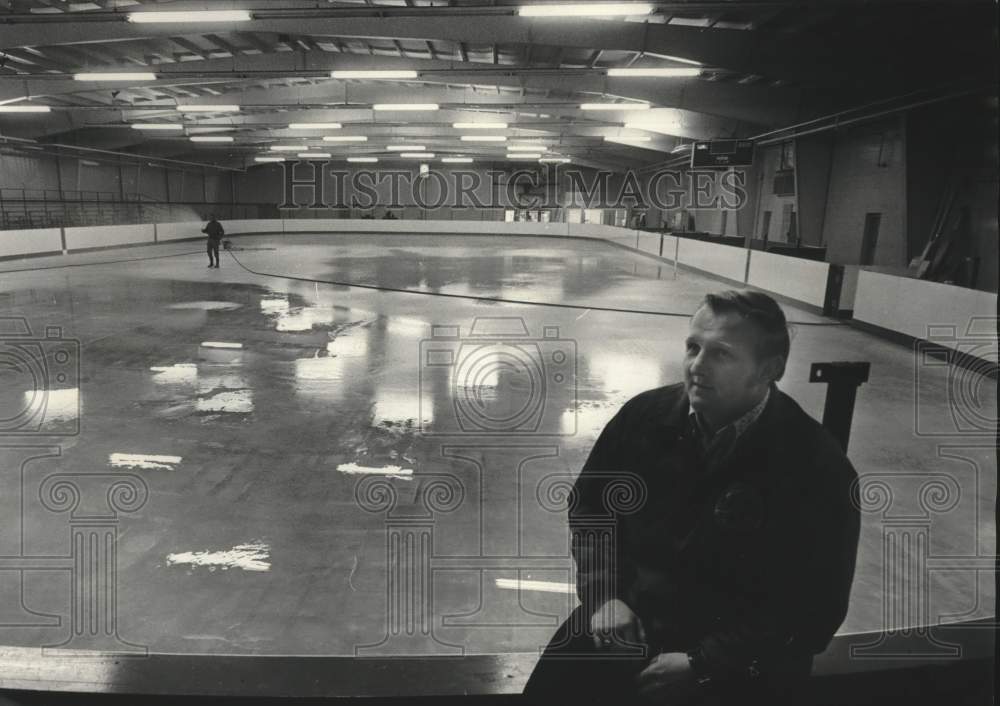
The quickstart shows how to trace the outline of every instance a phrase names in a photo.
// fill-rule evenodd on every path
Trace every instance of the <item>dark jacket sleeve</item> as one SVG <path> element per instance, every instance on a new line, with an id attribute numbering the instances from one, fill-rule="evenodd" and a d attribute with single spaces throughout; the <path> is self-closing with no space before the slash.
<path id="1" fill-rule="evenodd" d="M 782 499 L 791 509 L 775 527 L 767 542 L 772 549 L 767 553 L 768 593 L 766 600 L 748 609 L 740 620 L 704 638 L 696 649 L 707 674 L 721 677 L 752 674 L 754 668 L 762 669 L 824 651 L 846 616 L 855 567 L 860 521 L 856 472 L 838 448 L 823 444 L 814 461 L 792 472 L 804 474 L 805 482 L 794 484 L 795 491 Z"/>
<path id="2" fill-rule="evenodd" d="M 616 490 L 626 494 L 639 491 L 634 474 L 622 472 L 625 462 L 623 452 L 628 424 L 624 421 L 628 414 L 626 404 L 606 426 L 600 435 L 574 485 L 569 512 L 569 523 L 572 535 L 572 552 L 576 565 L 576 592 L 582 604 L 591 615 L 606 602 L 624 595 L 631 563 L 623 556 L 622 530 L 611 498 Z"/>

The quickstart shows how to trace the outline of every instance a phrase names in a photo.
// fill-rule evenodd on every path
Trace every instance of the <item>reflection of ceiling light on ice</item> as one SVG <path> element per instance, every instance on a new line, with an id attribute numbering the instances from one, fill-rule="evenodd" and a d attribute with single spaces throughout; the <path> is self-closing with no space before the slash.
<path id="1" fill-rule="evenodd" d="M 403 423 L 409 420 L 419 421 L 422 425 L 430 424 L 432 420 L 432 414 L 428 404 L 424 404 L 422 410 L 419 395 L 410 393 L 377 391 L 376 395 L 373 424 L 377 425 L 383 422 Z"/>
<path id="2" fill-rule="evenodd" d="M 628 399 L 641 392 L 661 385 L 661 373 L 658 361 L 641 358 L 637 356 L 611 353 L 593 355 L 589 361 L 589 367 L 592 375 L 605 391 L 617 399 Z"/>
<path id="3" fill-rule="evenodd" d="M 211 570 L 237 568 L 247 571 L 269 571 L 271 567 L 269 560 L 270 547 L 262 541 L 234 546 L 231 550 L 213 551 L 191 551 L 167 554 L 166 560 L 168 565 L 185 564 L 192 566 L 205 566 Z"/>
<path id="4" fill-rule="evenodd" d="M 466 391 L 478 390 L 495 390 L 499 383 L 499 371 L 505 367 L 509 369 L 517 363 L 517 358 L 503 355 L 497 350 L 485 350 L 465 349 L 460 352 L 461 364 L 452 370 L 452 383 L 455 388 Z"/>
<path id="5" fill-rule="evenodd" d="M 367 355 L 368 349 L 366 336 L 356 335 L 339 336 L 327 344 L 327 351 L 330 356 L 357 357 L 363 357 Z"/>
<path id="6" fill-rule="evenodd" d="M 382 467 L 369 467 L 361 466 L 355 463 L 339 464 L 336 471 L 354 475 L 380 475 L 408 480 L 412 480 L 413 470 L 408 468 L 403 468 L 399 466 L 389 465 Z"/>
<path id="7" fill-rule="evenodd" d="M 180 463 L 182 458 L 178 456 L 155 455 L 141 454 L 113 453 L 109 457 L 109 464 L 114 467 L 138 468 L 149 470 L 157 469 L 174 470 L 174 466 Z"/>
<path id="8" fill-rule="evenodd" d="M 213 310 L 232 310 L 241 308 L 242 304 L 233 302 L 215 301 L 191 301 L 172 304 L 167 306 L 167 308 L 177 310 L 185 310 L 189 309 L 210 311 Z"/>
<path id="9" fill-rule="evenodd" d="M 317 381 L 338 382 L 345 380 L 345 368 L 346 362 L 344 358 L 323 356 L 323 357 L 296 359 L 295 364 L 295 375 L 297 380 L 319 382 Z M 300 392 L 310 388 L 299 388 Z"/>
<path id="10" fill-rule="evenodd" d="M 290 305 L 287 298 L 268 298 L 260 300 L 260 309 L 263 314 L 268 315 L 281 314 L 289 311 Z"/>
<path id="11" fill-rule="evenodd" d="M 44 404 L 44 423 L 73 421 L 79 417 L 80 396 L 78 388 L 67 388 L 65 389 L 30 390 L 24 391 L 25 409 L 37 409 Z"/>
<path id="12" fill-rule="evenodd" d="M 149 369 L 156 374 L 153 377 L 154 382 L 161 384 L 178 384 L 193 383 L 197 381 L 198 371 L 196 364 L 186 363 L 180 363 L 172 366 L 154 366 Z"/>
<path id="13" fill-rule="evenodd" d="M 391 335 L 411 337 L 416 336 L 425 336 L 428 332 L 429 324 L 424 320 L 414 317 L 404 317 L 395 316 L 389 318 L 387 324 L 387 331 Z"/>
<path id="14" fill-rule="evenodd" d="M 199 360 L 214 364 L 231 365 L 238 365 L 242 364 L 244 352 L 242 344 L 238 343 L 208 341 L 201 344 L 198 352 Z"/>
<path id="15" fill-rule="evenodd" d="M 579 405 L 574 409 L 568 409 L 563 412 L 560 419 L 561 434 L 572 435 L 578 434 L 584 437 L 597 436 L 620 408 L 618 404 L 590 404 L 584 403 Z"/>
<path id="16" fill-rule="evenodd" d="M 196 410 L 202 412 L 233 413 L 251 413 L 253 409 L 253 397 L 252 390 L 243 389 L 217 392 L 208 397 L 197 399 Z"/>
<path id="17" fill-rule="evenodd" d="M 196 402 L 196 409 L 200 412 L 239 413 L 250 413 L 254 410 L 253 401 L 253 391 L 248 387 L 244 378 L 240 375 L 228 374 L 230 375 L 204 375 L 199 380 L 198 392 L 199 396 Z"/>
<path id="18" fill-rule="evenodd" d="M 279 314 L 276 324 L 276 330 L 280 332 L 295 332 L 310 331 L 316 325 L 331 325 L 333 321 L 333 312 L 327 308 L 319 307 L 305 307 Z"/>
<path id="19" fill-rule="evenodd" d="M 499 578 L 494 581 L 497 588 L 524 591 L 531 591 L 555 593 L 576 594 L 576 587 L 574 583 L 553 582 L 545 581 L 514 579 L 507 579 Z"/>

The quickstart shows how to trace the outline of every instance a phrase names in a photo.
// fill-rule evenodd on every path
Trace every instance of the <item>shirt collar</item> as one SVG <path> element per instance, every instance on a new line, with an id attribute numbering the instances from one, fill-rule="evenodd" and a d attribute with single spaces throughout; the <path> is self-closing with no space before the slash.
<path id="1" fill-rule="evenodd" d="M 769 386 L 766 393 L 758 403 L 741 417 L 719 429 L 713 434 L 708 432 L 700 416 L 693 408 L 689 409 L 689 420 L 707 442 L 713 439 L 731 435 L 733 441 L 740 437 L 761 415 L 766 406 L 771 394 Z"/>

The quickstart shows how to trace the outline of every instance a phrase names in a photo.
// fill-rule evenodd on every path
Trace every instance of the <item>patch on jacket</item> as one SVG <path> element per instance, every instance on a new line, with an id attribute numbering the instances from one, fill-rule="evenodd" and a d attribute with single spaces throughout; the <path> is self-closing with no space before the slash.
<path id="1" fill-rule="evenodd" d="M 764 501 L 759 491 L 749 484 L 737 482 L 732 484 L 725 489 L 717 501 L 714 508 L 714 516 L 717 523 L 724 528 L 731 531 L 746 532 L 758 529 L 764 524 Z"/>

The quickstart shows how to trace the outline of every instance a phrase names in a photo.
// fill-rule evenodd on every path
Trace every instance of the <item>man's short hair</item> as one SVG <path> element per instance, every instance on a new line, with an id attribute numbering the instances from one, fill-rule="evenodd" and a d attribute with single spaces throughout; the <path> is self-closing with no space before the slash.
<path id="1" fill-rule="evenodd" d="M 780 357 L 781 365 L 775 380 L 780 380 L 783 375 L 790 349 L 790 340 L 787 322 L 783 311 L 775 300 L 762 292 L 751 290 L 728 290 L 720 292 L 707 294 L 701 305 L 708 306 L 715 314 L 735 313 L 754 325 L 762 334 L 756 345 L 757 358 L 762 361 L 772 357 Z"/>

